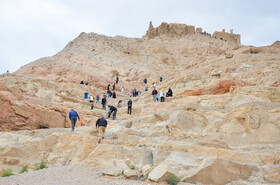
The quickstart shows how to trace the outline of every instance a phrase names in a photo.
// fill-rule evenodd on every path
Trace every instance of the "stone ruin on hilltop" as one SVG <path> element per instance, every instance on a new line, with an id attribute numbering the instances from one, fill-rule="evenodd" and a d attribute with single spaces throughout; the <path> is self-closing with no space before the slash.
<path id="1" fill-rule="evenodd" d="M 146 36 L 150 39 L 154 38 L 158 36 L 163 36 L 163 35 L 171 37 L 182 37 L 189 34 L 199 34 L 208 36 L 215 39 L 219 39 L 225 41 L 232 42 L 238 44 L 240 44 L 240 35 L 238 34 L 233 34 L 233 30 L 231 29 L 230 33 L 225 32 L 224 28 L 222 32 L 215 31 L 212 35 L 206 32 L 207 31 L 202 32 L 202 28 L 199 27 L 195 29 L 195 26 L 183 24 L 173 23 L 169 23 L 169 24 L 165 22 L 161 23 L 161 25 L 156 28 L 153 27 L 152 22 L 150 22 L 149 27 L 147 31 L 145 36 Z"/>

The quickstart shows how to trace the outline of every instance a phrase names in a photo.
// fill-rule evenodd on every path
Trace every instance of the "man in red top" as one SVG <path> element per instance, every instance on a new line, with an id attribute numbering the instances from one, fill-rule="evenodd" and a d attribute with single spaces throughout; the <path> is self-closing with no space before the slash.
<path id="1" fill-rule="evenodd" d="M 156 89 L 154 87 L 154 90 L 152 92 L 153 97 L 153 101 L 156 102 L 156 97 L 158 93 Z"/>

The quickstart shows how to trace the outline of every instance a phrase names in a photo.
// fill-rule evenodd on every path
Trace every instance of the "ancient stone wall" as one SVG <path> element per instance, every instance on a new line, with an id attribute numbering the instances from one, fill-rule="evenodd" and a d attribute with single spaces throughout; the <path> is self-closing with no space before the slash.
<path id="1" fill-rule="evenodd" d="M 198 27 L 197 29 L 196 27 L 196 33 L 197 33 L 201 34 L 202 32 L 202 28 Z"/>
<path id="2" fill-rule="evenodd" d="M 165 22 L 161 23 L 161 25 L 156 28 L 153 27 L 152 22 L 150 22 L 149 28 L 144 37 L 153 38 L 159 36 L 178 37 L 182 37 L 189 34 L 199 34 L 206 35 L 211 37 L 211 34 L 206 32 L 206 31 L 203 32 L 202 28 L 198 27 L 199 28 L 195 28 L 195 26 L 183 24 L 173 23 L 169 23 L 169 24 Z M 240 44 L 240 35 L 238 34 L 233 34 L 233 30 L 230 31 L 230 33 L 225 32 L 225 30 L 221 31 L 223 32 L 219 32 L 215 31 L 211 38 L 219 39 L 221 40 L 235 43 Z"/>
<path id="3" fill-rule="evenodd" d="M 165 22 L 161 23 L 160 27 L 154 28 L 151 21 L 149 27 L 149 28 L 145 36 L 147 36 L 149 38 L 154 38 L 158 36 L 163 36 L 163 35 L 171 37 L 180 37 L 184 36 L 188 34 L 194 34 L 196 33 L 195 28 L 194 26 L 183 24 L 171 23 L 169 24 Z"/>
<path id="4" fill-rule="evenodd" d="M 231 42 L 239 44 L 241 43 L 240 40 L 240 35 L 238 34 L 233 34 L 233 33 L 232 29 L 230 33 L 225 32 L 224 28 L 222 32 L 217 32 L 217 31 L 213 33 L 212 38 L 219 39 L 224 41 Z"/>

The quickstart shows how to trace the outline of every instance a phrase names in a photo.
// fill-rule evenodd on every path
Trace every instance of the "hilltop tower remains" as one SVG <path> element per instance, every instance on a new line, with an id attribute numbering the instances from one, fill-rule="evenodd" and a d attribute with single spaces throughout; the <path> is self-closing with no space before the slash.
<path id="1" fill-rule="evenodd" d="M 191 34 L 198 34 L 208 36 L 212 38 L 235 43 L 240 45 L 240 35 L 238 34 L 233 34 L 233 30 L 232 29 L 230 33 L 225 32 L 224 28 L 222 32 L 218 32 L 216 31 L 211 37 L 211 34 L 210 34 L 205 31 L 203 32 L 202 28 L 198 27 L 199 28 L 195 28 L 195 26 L 183 24 L 173 23 L 169 23 L 169 24 L 165 22 L 161 23 L 161 25 L 156 28 L 154 28 L 151 21 L 150 20 L 149 27 L 149 28 L 144 36 L 150 39 L 152 39 L 159 36 L 178 37 L 182 37 Z"/>
<path id="2" fill-rule="evenodd" d="M 214 38 L 226 41 L 233 42 L 239 44 L 241 44 L 240 39 L 240 35 L 238 34 L 233 34 L 233 30 L 231 28 L 230 33 L 225 32 L 225 29 L 223 29 L 222 32 L 217 32 L 217 31 L 213 33 L 212 38 Z"/>

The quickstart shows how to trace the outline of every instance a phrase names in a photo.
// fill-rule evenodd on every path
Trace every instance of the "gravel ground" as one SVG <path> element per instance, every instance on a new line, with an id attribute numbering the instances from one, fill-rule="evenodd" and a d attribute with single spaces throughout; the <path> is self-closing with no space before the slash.
<path id="1" fill-rule="evenodd" d="M 15 175 L 10 177 L 6 177 L 0 178 L 0 185 L 153 185 L 160 184 L 164 185 L 167 183 L 155 183 L 148 181 L 133 180 L 115 179 L 111 179 L 102 177 L 102 169 L 100 168 L 81 166 L 58 166 L 56 167 L 52 167 L 41 170 L 29 172 L 23 174 Z"/>

